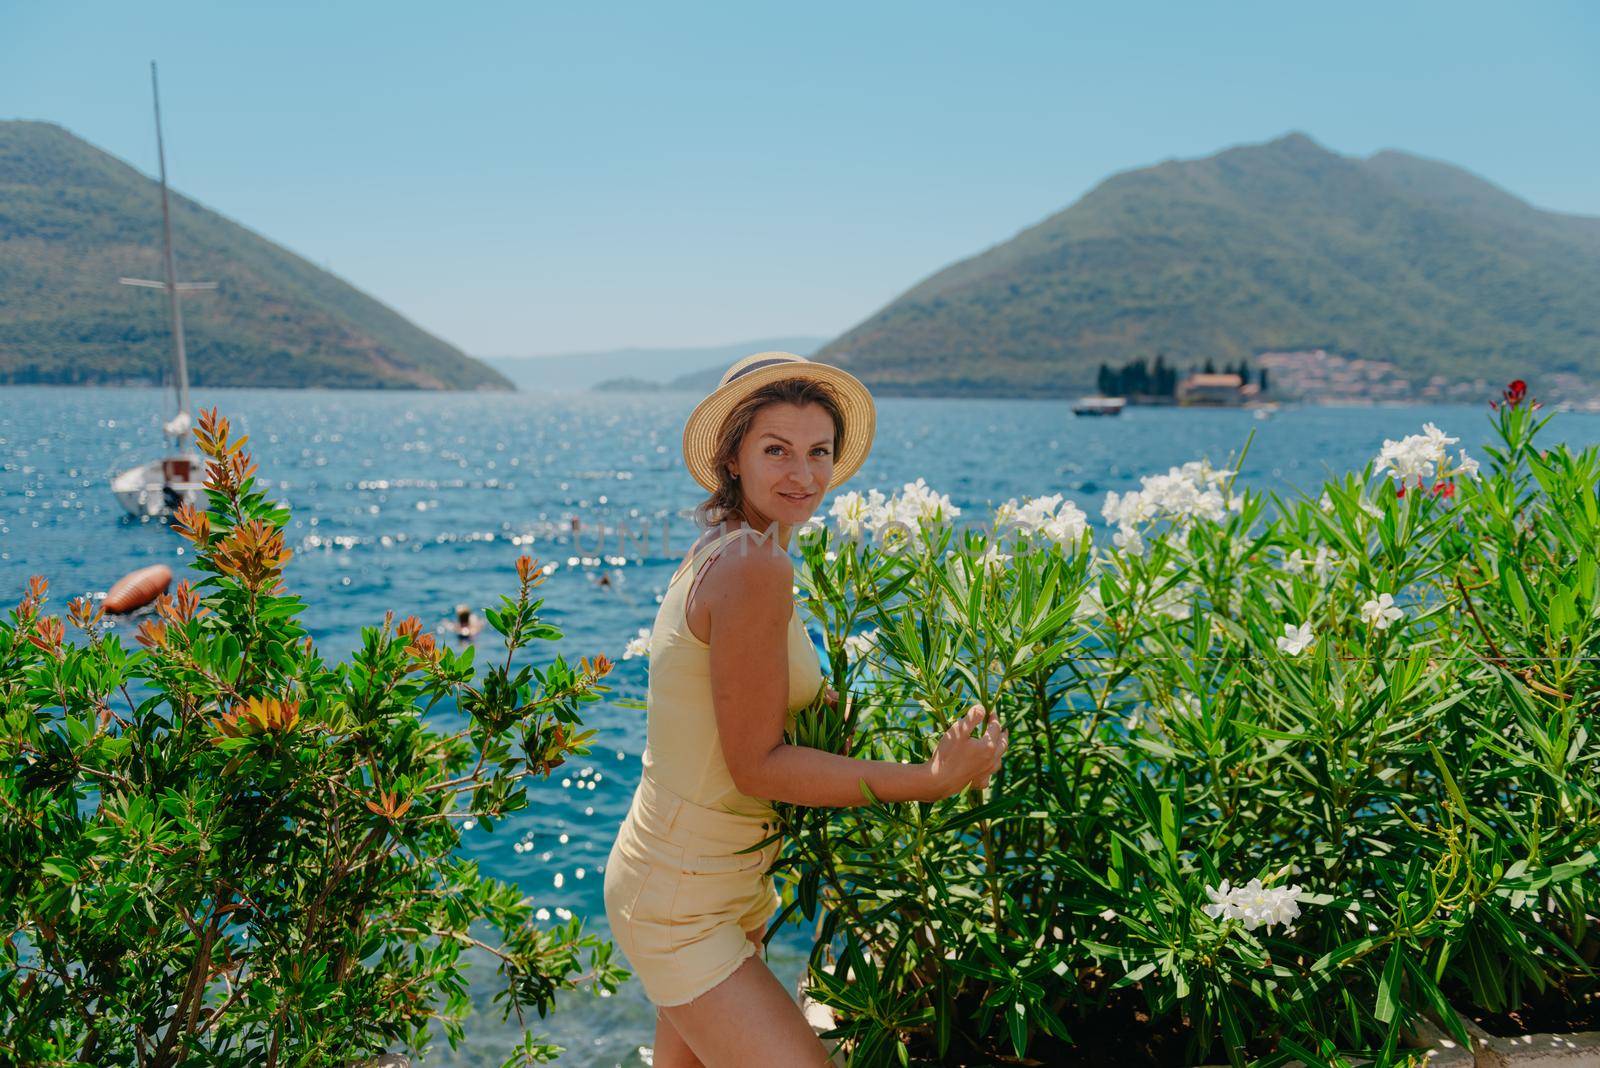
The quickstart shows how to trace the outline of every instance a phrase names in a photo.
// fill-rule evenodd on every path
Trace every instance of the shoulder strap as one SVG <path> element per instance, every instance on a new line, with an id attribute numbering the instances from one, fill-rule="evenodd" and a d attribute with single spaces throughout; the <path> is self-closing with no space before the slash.
<path id="1" fill-rule="evenodd" d="M 691 585 L 685 596 L 686 607 L 703 574 L 704 566 L 739 534 L 756 532 L 751 527 L 737 527 L 709 543 L 700 550 L 691 561 L 689 571 L 691 578 Z"/>
<path id="2" fill-rule="evenodd" d="M 673 582 L 684 575 L 696 571 L 709 551 L 725 543 L 734 531 L 729 531 L 701 546 L 692 553 L 688 561 L 674 570 L 672 578 Z"/>

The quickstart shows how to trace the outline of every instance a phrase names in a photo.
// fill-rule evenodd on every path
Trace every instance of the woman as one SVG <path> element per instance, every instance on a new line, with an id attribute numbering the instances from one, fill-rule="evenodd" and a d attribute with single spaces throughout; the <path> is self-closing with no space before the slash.
<path id="1" fill-rule="evenodd" d="M 650 637 L 647 738 L 642 779 L 606 864 L 605 899 L 614 939 L 658 1011 L 654 1063 L 658 1068 L 825 1065 L 827 1054 L 792 998 L 756 953 L 778 900 L 768 875 L 779 846 L 741 853 L 773 835 L 773 800 L 813 807 L 863 804 L 862 783 L 883 801 L 933 801 L 988 782 L 1008 742 L 992 714 L 975 705 L 939 739 L 931 761 L 918 765 L 850 758 L 783 742 L 792 715 L 824 692 L 820 663 L 792 598 L 794 575 L 788 551 L 793 530 L 812 516 L 826 493 L 856 473 L 871 447 L 876 412 L 866 387 L 842 370 L 787 353 L 767 352 L 738 361 L 688 417 L 682 454 L 691 475 L 712 494 L 696 511 L 706 529 L 668 585 Z"/>

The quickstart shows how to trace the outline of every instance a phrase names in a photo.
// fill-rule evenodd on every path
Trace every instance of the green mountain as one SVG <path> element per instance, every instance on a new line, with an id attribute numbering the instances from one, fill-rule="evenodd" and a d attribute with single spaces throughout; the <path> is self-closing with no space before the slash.
<path id="1" fill-rule="evenodd" d="M 52 123 L 0 121 L 0 383 L 156 382 L 168 374 L 171 347 L 162 292 L 118 285 L 119 276 L 162 278 L 159 184 Z M 170 197 L 179 280 L 217 281 L 219 289 L 186 297 L 183 310 L 192 384 L 216 386 L 510 389 L 508 379 L 413 324 L 388 307 L 300 257 L 183 196 Z"/>
<path id="2" fill-rule="evenodd" d="M 1600 219 L 1545 212 L 1459 168 L 1389 150 L 1364 159 L 1335 154 L 1298 133 L 1268 143 L 1230 149 L 1207 159 L 1168 162 L 1111 177 L 1071 206 L 1005 242 L 932 275 L 818 352 L 817 358 L 845 366 L 876 388 L 910 394 L 1057 394 L 1092 389 L 1097 367 L 1165 353 L 1170 364 L 1222 364 L 1267 351 L 1314 350 L 1392 361 L 1408 376 L 1498 380 L 1560 371 L 1600 381 Z"/>

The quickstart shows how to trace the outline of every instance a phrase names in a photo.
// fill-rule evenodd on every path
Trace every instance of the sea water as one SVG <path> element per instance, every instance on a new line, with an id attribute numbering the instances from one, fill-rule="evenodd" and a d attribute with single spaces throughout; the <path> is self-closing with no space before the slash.
<path id="1" fill-rule="evenodd" d="M 460 601 L 480 610 L 515 589 L 514 559 L 523 552 L 557 566 L 543 587 L 545 617 L 565 632 L 563 641 L 531 650 L 537 658 L 606 654 L 617 662 L 610 696 L 643 699 L 648 662 L 620 659 L 627 640 L 652 621 L 668 580 L 696 534 L 687 512 L 704 495 L 683 470 L 679 455 L 683 420 L 699 398 L 690 394 L 424 393 L 197 389 L 196 405 L 219 407 L 248 442 L 268 493 L 293 508 L 287 583 L 309 605 L 301 618 L 328 660 L 345 657 L 388 610 L 441 626 Z M 1324 476 L 1361 468 L 1383 444 L 1434 422 L 1480 459 L 1490 427 L 1485 406 L 1286 408 L 1263 420 L 1244 410 L 1129 409 L 1117 418 L 1074 418 L 1064 401 L 884 399 L 872 456 L 845 489 L 892 491 L 920 477 L 978 522 L 1005 498 L 1061 493 L 1098 521 L 1106 492 L 1137 489 L 1139 477 L 1199 457 L 1229 467 L 1250 438 L 1239 484 L 1286 495 L 1316 490 Z M 185 574 L 188 544 L 162 524 L 128 520 L 107 486 L 111 474 L 161 454 L 165 395 L 151 389 L 0 387 L 0 604 L 14 604 L 32 573 L 49 577 L 54 611 L 78 594 L 103 591 L 122 574 L 156 562 Z M 586 706 L 587 721 L 599 731 L 592 752 L 531 789 L 530 807 L 487 831 L 467 830 L 461 850 L 492 876 L 513 881 L 555 922 L 569 911 L 604 935 L 603 864 L 639 777 L 645 714 L 603 703 Z M 568 1048 L 565 1065 L 642 1065 L 654 1015 L 632 981 L 613 998 L 568 994 L 535 1030 Z M 493 967 L 479 959 L 467 1042 L 453 1053 L 439 1040 L 424 1065 L 498 1064 L 521 1033 L 491 1005 Z M 805 930 L 793 925 L 774 941 L 770 961 L 791 987 L 805 959 Z M 1546 434 L 1576 446 L 1600 442 L 1600 415 L 1559 414 Z M 478 638 L 487 654 L 498 636 L 488 632 Z M 118 627 L 131 646 L 131 625 Z"/>

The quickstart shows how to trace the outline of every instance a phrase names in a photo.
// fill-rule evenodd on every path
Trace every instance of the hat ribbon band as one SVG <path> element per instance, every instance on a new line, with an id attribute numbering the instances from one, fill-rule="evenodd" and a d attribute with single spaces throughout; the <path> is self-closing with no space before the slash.
<path id="1" fill-rule="evenodd" d="M 795 363 L 800 361 L 787 357 L 780 357 L 758 361 L 742 368 L 722 384 L 725 385 L 748 373 L 764 367 L 782 363 Z"/>

